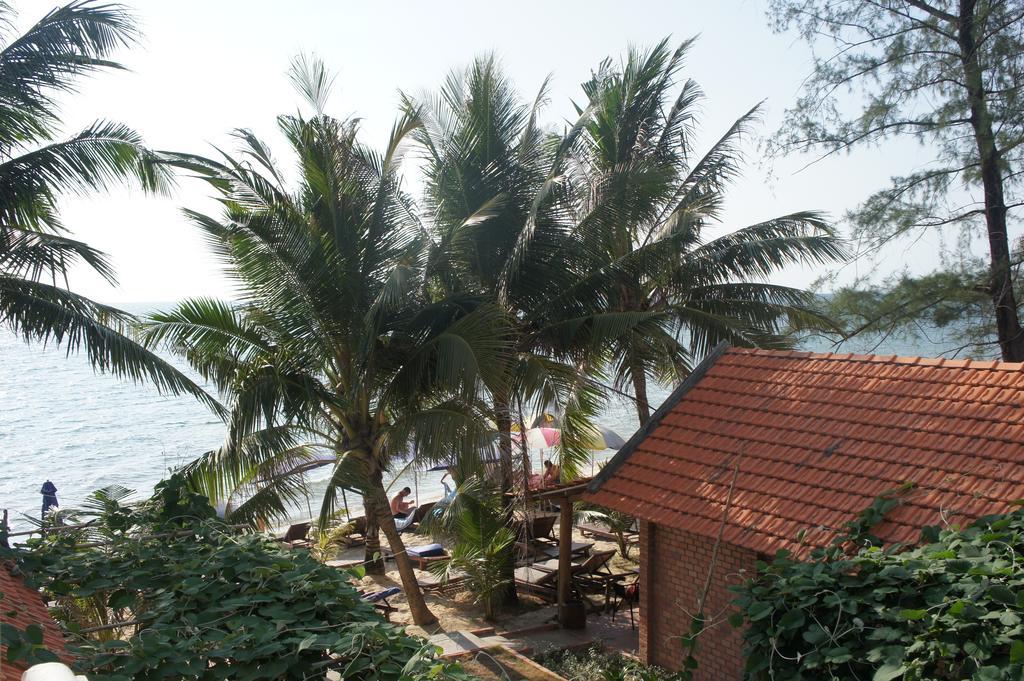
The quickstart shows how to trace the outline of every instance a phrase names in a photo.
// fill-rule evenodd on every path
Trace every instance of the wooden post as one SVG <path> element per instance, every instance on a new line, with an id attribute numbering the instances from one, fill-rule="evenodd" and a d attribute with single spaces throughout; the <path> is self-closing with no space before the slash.
<path id="1" fill-rule="evenodd" d="M 566 605 L 569 601 L 571 585 L 572 518 L 572 503 L 567 495 L 562 498 L 560 508 L 558 590 L 558 611 L 560 624 L 565 625 Z"/>

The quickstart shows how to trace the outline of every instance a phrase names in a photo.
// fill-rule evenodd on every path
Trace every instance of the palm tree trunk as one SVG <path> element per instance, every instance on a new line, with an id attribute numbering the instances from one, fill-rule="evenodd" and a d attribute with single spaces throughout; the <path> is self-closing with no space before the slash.
<path id="1" fill-rule="evenodd" d="M 508 502 L 514 489 L 513 461 L 511 431 L 512 424 L 510 402 L 505 396 L 494 395 L 495 420 L 499 436 L 499 452 L 501 476 L 501 496 L 504 506 L 506 527 L 514 532 L 515 528 L 512 503 Z M 512 606 L 518 603 L 518 596 L 515 584 L 515 543 L 509 545 L 508 554 L 503 562 L 505 568 L 503 577 L 506 581 L 506 586 L 500 589 L 494 599 L 499 603 L 506 606 Z"/>
<path id="2" fill-rule="evenodd" d="M 365 537 L 366 537 L 364 559 L 364 566 L 367 574 L 384 574 L 386 570 L 381 548 L 378 517 L 376 513 L 371 512 L 372 503 L 368 494 L 362 496 L 366 524 Z"/>
<path id="3" fill-rule="evenodd" d="M 647 390 L 647 379 L 645 370 L 642 364 L 634 359 L 631 362 L 630 371 L 633 385 L 639 424 L 641 427 L 650 419 L 651 415 L 649 400 Z"/>
<path id="4" fill-rule="evenodd" d="M 400 575 L 404 592 L 408 601 L 414 623 L 420 626 L 425 626 L 436 623 L 437 619 L 429 609 L 424 599 L 414 572 L 412 564 L 405 551 L 405 547 L 394 521 L 383 485 L 375 485 L 367 493 L 368 500 L 367 515 L 368 522 L 372 512 L 387 539 L 396 561 Z"/>

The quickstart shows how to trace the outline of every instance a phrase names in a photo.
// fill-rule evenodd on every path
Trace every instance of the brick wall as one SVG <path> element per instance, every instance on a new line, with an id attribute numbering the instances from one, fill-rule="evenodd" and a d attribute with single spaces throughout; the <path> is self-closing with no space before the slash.
<path id="1" fill-rule="evenodd" d="M 680 637 L 690 629 L 692 615 L 696 612 L 699 594 L 707 577 L 714 545 L 714 539 L 667 527 L 641 522 L 640 563 L 641 580 L 640 625 L 640 656 L 645 662 L 678 671 L 682 661 L 682 647 Z M 713 581 L 705 603 L 705 614 L 718 622 L 700 636 L 696 657 L 699 665 L 694 678 L 700 681 L 739 680 L 742 675 L 742 633 L 724 621 L 732 611 L 729 603 L 735 596 L 726 588 L 753 574 L 757 557 L 753 551 L 723 543 L 719 548 Z"/>

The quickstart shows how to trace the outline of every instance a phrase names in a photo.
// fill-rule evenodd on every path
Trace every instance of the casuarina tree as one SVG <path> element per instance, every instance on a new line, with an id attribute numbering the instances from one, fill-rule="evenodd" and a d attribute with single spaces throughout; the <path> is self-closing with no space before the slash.
<path id="1" fill-rule="evenodd" d="M 889 185 L 868 198 L 851 216 L 856 233 L 877 249 L 900 235 L 918 235 L 924 230 L 954 226 L 982 236 L 987 250 L 987 272 L 980 278 L 960 276 L 960 264 L 947 268 L 950 276 L 929 278 L 919 283 L 898 282 L 904 303 L 890 310 L 883 295 L 880 314 L 915 318 L 938 305 L 954 303 L 963 295 L 964 281 L 989 298 L 993 331 L 1003 360 L 1024 362 L 1024 340 L 1014 279 L 1021 255 L 1011 248 L 1010 228 L 1021 202 L 1021 164 L 1024 145 L 1024 3 L 1019 0 L 884 0 L 880 2 L 832 2 L 825 0 L 773 0 L 770 13 L 779 31 L 795 26 L 815 50 L 813 71 L 776 142 L 781 151 L 814 151 L 828 155 L 903 137 L 920 143 L 932 158 L 908 174 L 891 176 Z"/>

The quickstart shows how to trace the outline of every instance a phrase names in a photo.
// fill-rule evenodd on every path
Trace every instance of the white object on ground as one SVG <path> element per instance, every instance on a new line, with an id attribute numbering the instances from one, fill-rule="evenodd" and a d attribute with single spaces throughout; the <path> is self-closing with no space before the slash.
<path id="1" fill-rule="evenodd" d="M 87 677 L 79 675 L 75 675 L 71 669 L 62 663 L 52 662 L 35 665 L 26 670 L 21 677 L 21 681 L 87 681 Z"/>

